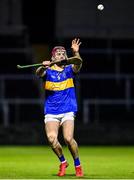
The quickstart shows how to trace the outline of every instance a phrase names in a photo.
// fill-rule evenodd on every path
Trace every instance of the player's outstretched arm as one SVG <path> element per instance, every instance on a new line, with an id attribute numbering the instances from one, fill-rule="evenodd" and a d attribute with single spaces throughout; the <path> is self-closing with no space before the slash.
<path id="1" fill-rule="evenodd" d="M 78 61 L 78 65 L 77 63 L 73 64 L 73 69 L 75 73 L 79 72 L 82 66 L 82 58 L 80 56 L 79 52 L 79 48 L 81 44 L 79 37 L 78 39 L 76 38 L 72 40 L 72 45 L 71 46 L 73 53 L 73 54 L 76 58 Z"/>

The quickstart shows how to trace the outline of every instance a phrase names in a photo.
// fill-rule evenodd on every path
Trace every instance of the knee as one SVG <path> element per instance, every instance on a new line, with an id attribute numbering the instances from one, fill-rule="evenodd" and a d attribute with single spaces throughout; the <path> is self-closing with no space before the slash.
<path id="1" fill-rule="evenodd" d="M 73 137 L 69 136 L 65 137 L 64 138 L 65 142 L 68 146 L 69 145 L 72 143 L 73 139 Z"/>
<path id="2" fill-rule="evenodd" d="M 56 142 L 57 138 L 56 134 L 51 134 L 53 133 L 49 134 L 48 133 L 47 137 L 50 144 L 52 145 Z"/>

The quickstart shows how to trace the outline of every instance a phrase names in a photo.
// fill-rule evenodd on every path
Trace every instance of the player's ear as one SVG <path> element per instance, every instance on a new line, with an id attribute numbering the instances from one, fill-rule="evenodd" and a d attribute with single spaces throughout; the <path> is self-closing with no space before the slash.
<path id="1" fill-rule="evenodd" d="M 50 61 L 54 61 L 56 59 L 52 56 Z"/>

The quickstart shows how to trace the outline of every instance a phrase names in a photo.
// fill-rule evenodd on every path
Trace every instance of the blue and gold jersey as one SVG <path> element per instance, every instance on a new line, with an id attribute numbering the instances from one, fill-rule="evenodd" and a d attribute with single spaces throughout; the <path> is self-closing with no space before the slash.
<path id="1" fill-rule="evenodd" d="M 44 79 L 44 88 L 46 91 L 46 98 L 44 108 L 44 113 L 47 114 L 60 114 L 68 112 L 76 112 L 77 110 L 77 103 L 76 99 L 74 83 L 73 84 L 74 73 L 71 65 L 67 66 L 66 66 L 63 71 L 57 71 L 53 66 L 45 71 L 47 72 L 46 73 Z"/>

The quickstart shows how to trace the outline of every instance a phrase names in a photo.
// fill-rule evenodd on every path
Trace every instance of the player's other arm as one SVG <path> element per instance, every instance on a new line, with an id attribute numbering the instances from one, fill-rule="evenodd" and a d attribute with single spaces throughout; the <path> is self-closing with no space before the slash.
<path id="1" fill-rule="evenodd" d="M 46 73 L 46 69 L 50 66 L 51 62 L 49 61 L 43 61 L 42 64 L 43 65 L 36 69 L 36 72 L 35 72 L 37 76 L 42 77 L 44 77 Z"/>
<path id="2" fill-rule="evenodd" d="M 45 70 L 47 69 L 43 66 L 41 66 L 37 68 L 35 73 L 36 73 L 37 76 L 42 77 L 45 75 Z"/>
<path id="3" fill-rule="evenodd" d="M 81 58 L 79 53 L 79 49 L 80 43 L 81 45 L 80 39 L 75 38 L 75 39 L 72 40 L 72 46 L 71 47 L 73 52 L 74 58 L 74 62 L 72 62 L 73 66 L 72 64 L 73 70 L 75 73 L 79 72 L 82 66 L 82 62 L 83 62 L 82 58 Z"/>

